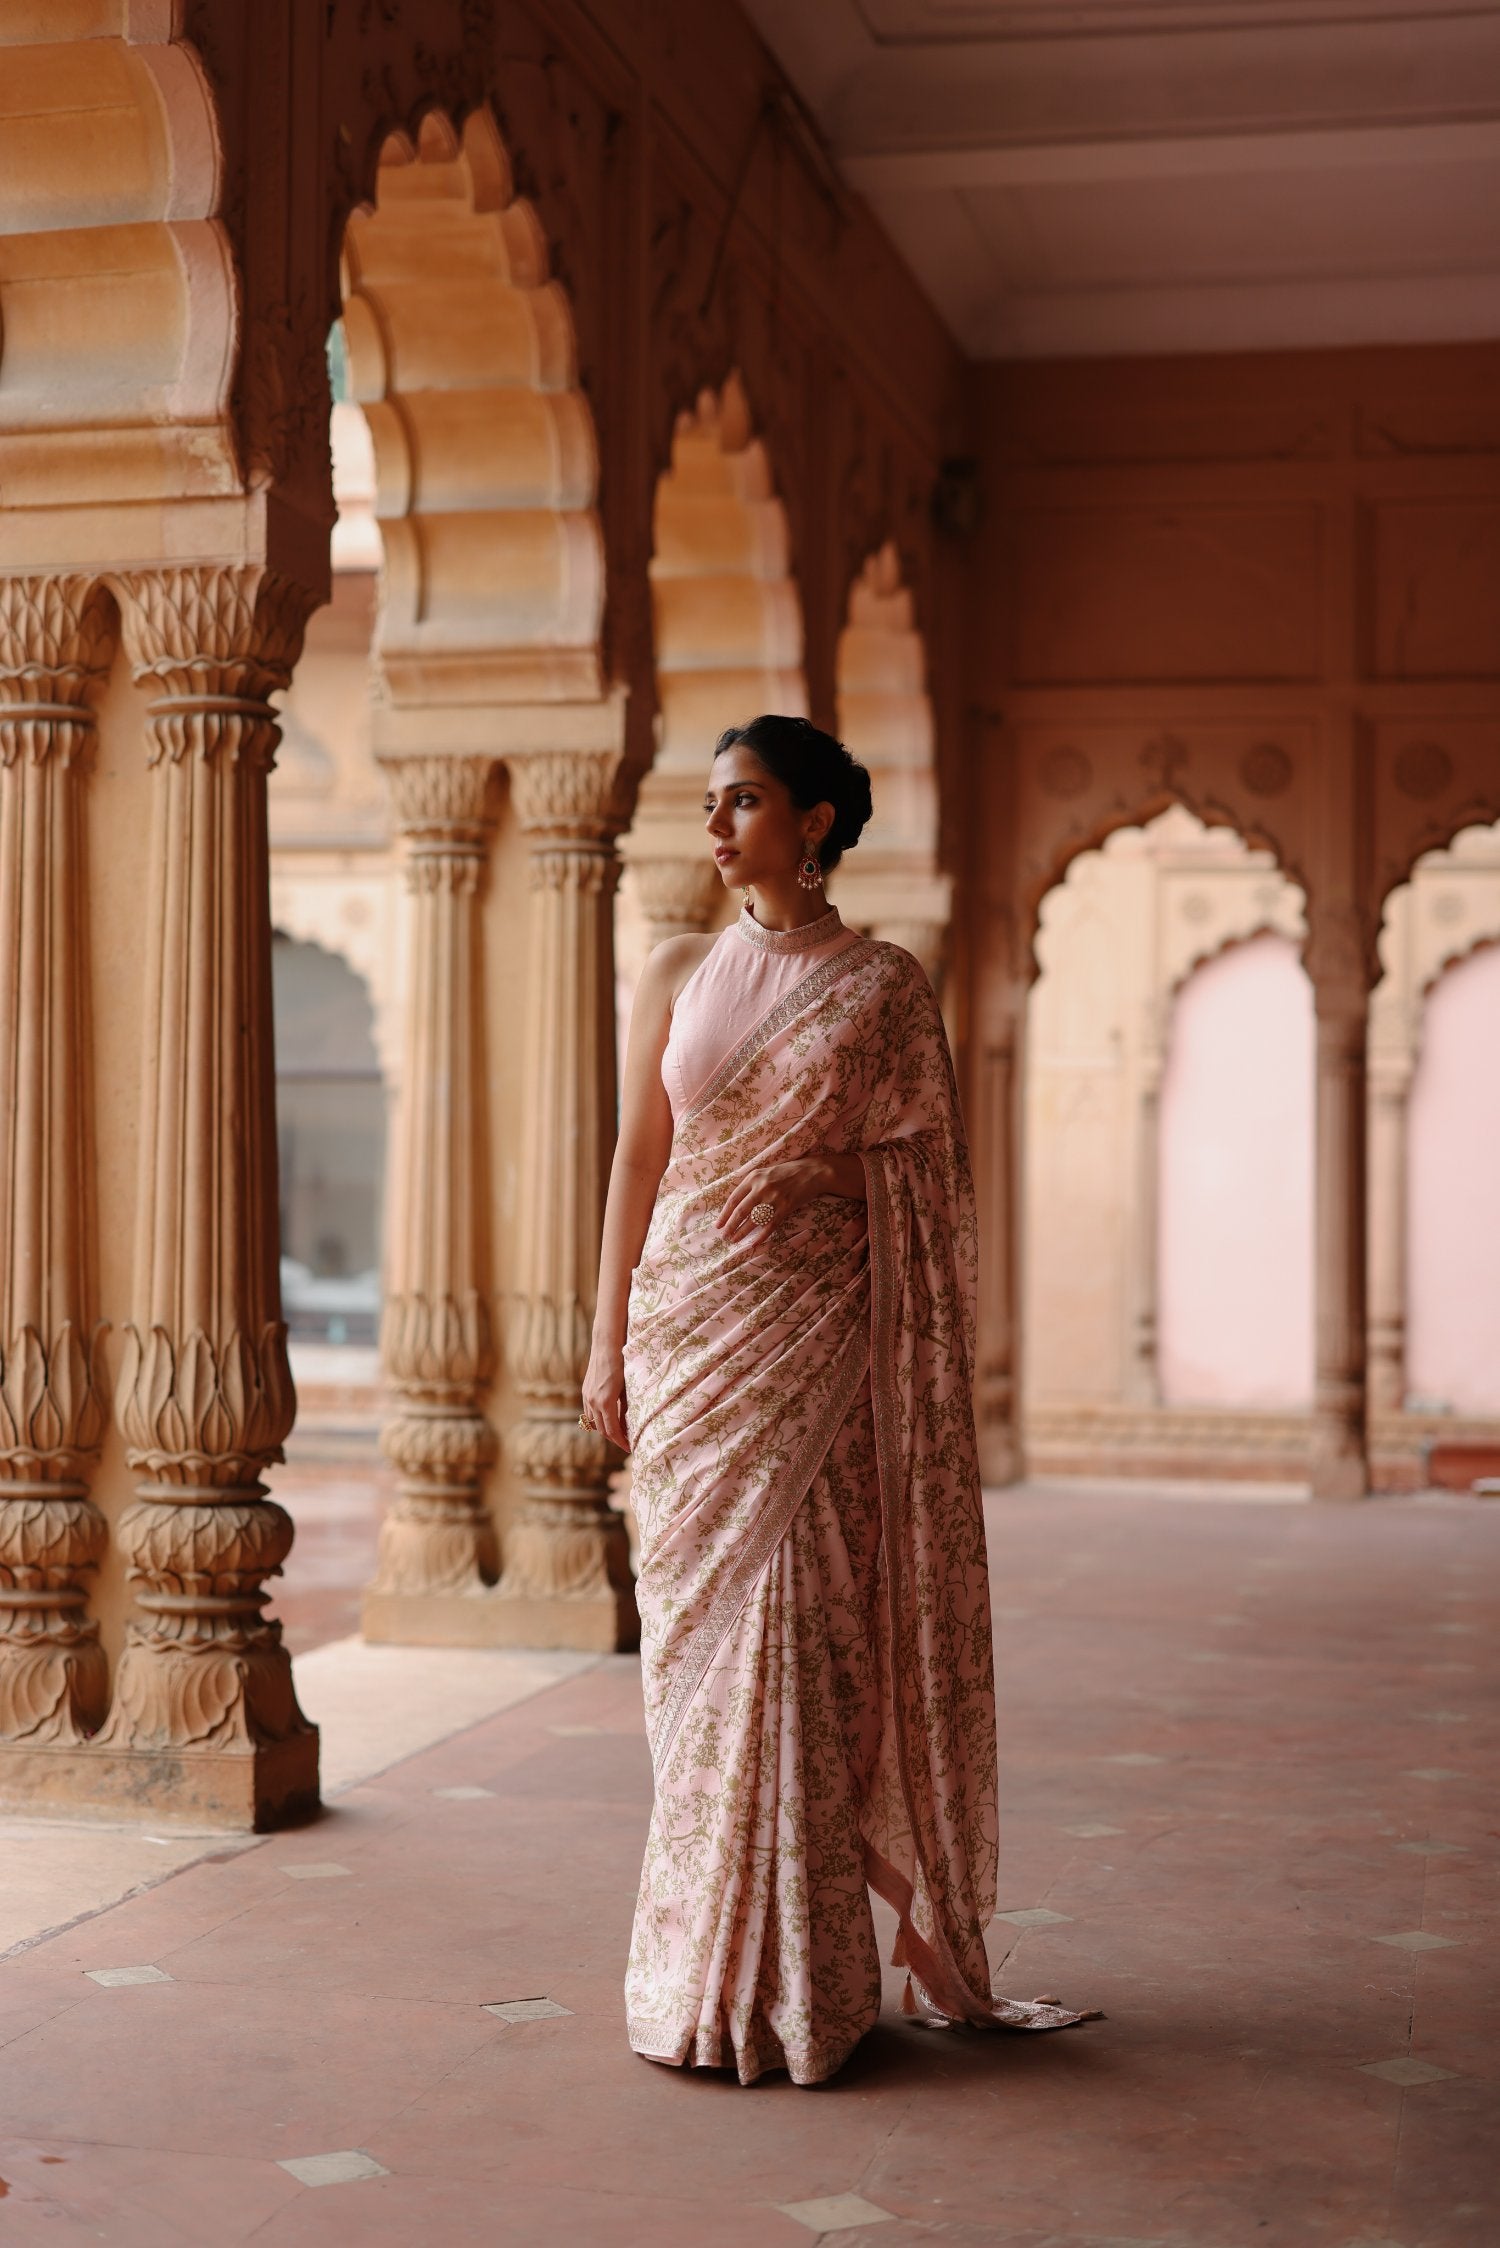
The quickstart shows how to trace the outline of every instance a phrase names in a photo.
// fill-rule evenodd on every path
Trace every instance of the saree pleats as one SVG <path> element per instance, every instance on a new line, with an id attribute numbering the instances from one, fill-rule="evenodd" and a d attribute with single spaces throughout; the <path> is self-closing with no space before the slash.
<path id="1" fill-rule="evenodd" d="M 630 2036 L 637 2050 L 665 2060 L 732 2066 L 747 2084 L 767 2068 L 786 2067 L 796 2081 L 814 2082 L 834 2071 L 877 2017 L 881 1978 L 866 1884 L 860 1780 L 874 1758 L 876 1699 L 868 1639 L 878 1594 L 879 1517 L 873 1478 L 873 1430 L 867 1395 L 847 1421 L 787 1532 L 709 1668 L 657 1779 L 657 1797 L 643 1871 L 627 1985 Z"/>

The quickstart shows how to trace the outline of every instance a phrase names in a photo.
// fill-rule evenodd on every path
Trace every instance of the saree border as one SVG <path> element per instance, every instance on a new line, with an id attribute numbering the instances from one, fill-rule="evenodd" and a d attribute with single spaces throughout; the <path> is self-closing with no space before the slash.
<path id="1" fill-rule="evenodd" d="M 787 1533 L 856 1396 L 869 1364 L 869 1331 L 857 1325 L 835 1359 L 823 1394 L 811 1406 L 808 1431 L 762 1503 L 757 1518 L 675 1667 L 672 1686 L 664 1701 L 651 1747 L 654 1768 L 664 1764 L 690 1704 L 758 1579 Z"/>
<path id="2" fill-rule="evenodd" d="M 875 940 L 860 938 L 808 972 L 761 1018 L 714 1072 L 677 1121 L 676 1132 L 680 1132 L 717 1099 L 766 1041 L 851 967 L 872 957 L 878 949 Z"/>
<path id="3" fill-rule="evenodd" d="M 891 1719 L 895 1737 L 896 1761 L 915 1863 L 933 1906 L 933 1938 L 923 1938 L 911 1915 L 915 1887 L 899 1874 L 895 1894 L 882 1883 L 875 1884 L 899 1916 L 901 1941 L 922 1962 L 919 1971 L 935 2002 L 958 2018 L 993 2025 L 999 2018 L 994 1994 L 971 1989 L 949 1942 L 937 1904 L 937 1890 L 925 1861 L 910 1777 L 910 1752 L 896 1672 L 901 1647 L 898 1563 L 904 1550 L 898 1537 L 896 1490 L 899 1479 L 898 1400 L 895 1376 L 896 1264 L 891 1190 L 885 1164 L 878 1147 L 861 1151 L 867 1178 L 871 1280 L 871 1387 L 891 1635 Z M 867 1858 L 894 1875 L 897 1871 L 867 1846 Z"/>

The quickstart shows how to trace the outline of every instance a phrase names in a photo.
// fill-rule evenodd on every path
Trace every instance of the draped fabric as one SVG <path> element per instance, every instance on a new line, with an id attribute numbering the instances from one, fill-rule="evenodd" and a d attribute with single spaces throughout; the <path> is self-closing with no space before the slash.
<path id="1" fill-rule="evenodd" d="M 945 1035 L 930 984 L 900 948 L 862 939 L 817 963 L 756 1022 L 681 1113 L 631 1294 L 625 1364 L 634 1503 L 640 1528 L 642 1659 L 656 1790 L 626 1983 L 629 2036 L 637 2052 L 668 2062 L 735 2066 L 746 2083 L 771 2066 L 811 2083 L 833 2072 L 877 2017 L 881 1984 L 867 1884 L 899 1913 L 898 1957 L 932 2015 L 990 2026 L 1055 2027 L 1082 2018 L 1052 2005 L 993 1999 L 983 1933 L 996 1901 L 995 1721 L 986 1557 L 971 1405 L 976 1236 L 971 1180 Z M 745 1172 L 827 1150 L 861 1156 L 869 1203 L 821 1195 L 752 1243 L 724 1241 L 713 1220 Z"/>

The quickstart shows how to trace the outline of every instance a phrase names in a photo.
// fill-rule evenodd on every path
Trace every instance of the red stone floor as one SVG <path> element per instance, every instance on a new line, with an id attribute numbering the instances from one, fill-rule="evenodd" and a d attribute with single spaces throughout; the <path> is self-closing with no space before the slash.
<path id="1" fill-rule="evenodd" d="M 458 2244 L 791 2248 L 812 2238 L 962 2248 L 1494 2248 L 1500 2237 L 1496 1928 L 1496 1559 L 1500 1510 L 1470 1499 L 1392 1500 L 1347 1509 L 1036 1488 L 994 1503 L 993 1552 L 1001 1651 L 1004 1912 L 1049 1916 L 991 1930 L 998 1987 L 1102 2004 L 1106 2021 L 1037 2038 L 936 2031 L 900 2019 L 893 1973 L 883 2022 L 837 2080 L 813 2091 L 670 2071 L 635 2058 L 625 2046 L 619 1989 L 650 1783 L 634 1664 L 614 1658 L 352 1790 L 315 1826 L 209 1859 L 9 1960 L 0 1971 L 0 2241 L 7 2247 L 458 2248 Z M 351 2183 L 305 2184 L 282 2163 L 346 2155 L 372 2173 Z M 566 2012 L 508 2023 L 485 2004 L 545 1997 Z M 171 1979 L 101 1988 L 89 1970 L 150 1965 Z"/>

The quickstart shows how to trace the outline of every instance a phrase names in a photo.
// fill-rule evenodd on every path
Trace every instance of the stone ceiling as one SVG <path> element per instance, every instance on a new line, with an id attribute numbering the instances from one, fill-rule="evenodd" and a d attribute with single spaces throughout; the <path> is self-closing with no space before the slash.
<path id="1" fill-rule="evenodd" d="M 830 141 L 844 175 L 866 198 L 966 350 L 983 358 L 1251 349 L 1471 339 L 1500 336 L 1500 6 L 1383 4 L 1375 0 L 748 0 L 744 3 Z"/>

